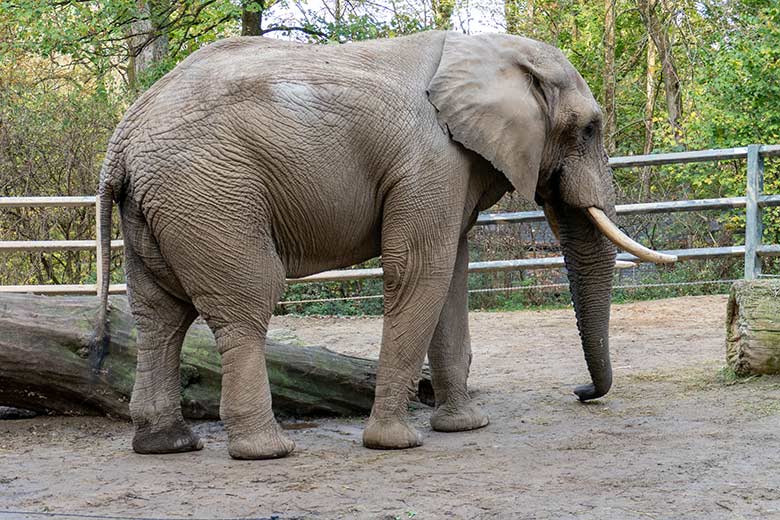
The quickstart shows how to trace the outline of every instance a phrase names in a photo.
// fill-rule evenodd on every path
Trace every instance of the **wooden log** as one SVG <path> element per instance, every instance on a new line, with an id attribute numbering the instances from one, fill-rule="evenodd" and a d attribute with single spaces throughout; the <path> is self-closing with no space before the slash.
<path id="1" fill-rule="evenodd" d="M 780 374 L 780 280 L 761 279 L 763 280 L 739 281 L 732 285 L 728 302 L 726 323 L 727 331 L 727 364 L 739 375 L 764 374 Z"/>
<path id="2" fill-rule="evenodd" d="M 135 377 L 136 334 L 126 297 L 111 297 L 109 316 L 110 341 L 97 367 L 90 366 L 89 345 L 99 305 L 97 297 L 52 297 L 3 293 L 0 297 L 0 404 L 44 413 L 88 415 L 103 414 L 125 418 L 129 417 L 128 405 Z M 349 416 L 368 414 L 372 405 L 376 373 L 376 361 L 338 354 L 323 347 L 306 347 L 268 341 L 266 356 L 275 412 L 284 416 L 338 415 Z M 183 347 L 181 369 L 183 414 L 188 418 L 218 419 L 221 377 L 220 360 L 211 331 L 203 322 L 196 322 L 189 331 Z M 433 393 L 429 378 L 424 371 L 418 394 L 421 401 L 432 405 Z"/>

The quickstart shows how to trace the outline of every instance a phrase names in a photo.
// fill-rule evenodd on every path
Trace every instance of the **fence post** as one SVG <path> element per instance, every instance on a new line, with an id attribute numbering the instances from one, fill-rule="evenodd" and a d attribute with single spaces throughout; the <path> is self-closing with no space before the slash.
<path id="1" fill-rule="evenodd" d="M 95 197 L 96 233 L 96 294 L 100 296 L 103 279 L 102 265 L 101 261 L 102 255 L 102 246 L 100 238 L 101 236 L 101 209 L 100 196 L 99 195 Z"/>
<path id="2" fill-rule="evenodd" d="M 747 156 L 746 216 L 745 241 L 745 257 L 744 276 L 746 280 L 752 280 L 759 276 L 761 271 L 761 265 L 757 250 L 761 243 L 763 230 L 761 214 L 761 210 L 758 205 L 758 199 L 763 190 L 763 181 L 764 165 L 763 158 L 760 154 L 761 145 L 749 145 Z"/>

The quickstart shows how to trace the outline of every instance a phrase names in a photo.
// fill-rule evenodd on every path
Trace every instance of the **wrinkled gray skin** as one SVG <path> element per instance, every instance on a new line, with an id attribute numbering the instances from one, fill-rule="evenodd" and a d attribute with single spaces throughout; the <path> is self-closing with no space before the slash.
<path id="1" fill-rule="evenodd" d="M 559 229 L 591 383 L 574 390 L 582 401 L 603 396 L 612 384 L 607 339 L 614 250 L 581 210 L 591 205 L 614 214 L 611 174 L 602 145 L 600 110 L 582 78 L 557 49 L 525 38 L 502 35 L 466 36 L 454 33 L 429 32 L 408 37 L 336 46 L 309 46 L 259 38 L 228 38 L 196 52 L 156 84 L 130 108 L 110 142 L 99 186 L 105 231 L 113 200 L 119 203 L 124 237 L 128 290 L 139 333 L 138 370 L 130 408 L 136 431 L 132 447 L 141 454 L 197 450 L 203 445 L 184 422 L 180 410 L 179 355 L 184 334 L 199 313 L 214 331 L 223 366 L 221 414 L 227 429 L 230 456 L 243 459 L 282 457 L 295 448 L 274 419 L 264 357 L 266 332 L 271 313 L 284 288 L 285 277 L 300 277 L 382 256 L 384 270 L 385 316 L 374 407 L 364 432 L 364 445 L 373 448 L 405 448 L 421 445 L 421 435 L 406 421 L 408 398 L 427 352 L 438 402 L 430 423 L 437 431 L 464 431 L 485 426 L 489 419 L 470 402 L 466 384 L 471 356 L 467 318 L 467 234 L 478 214 L 512 188 L 543 205 L 552 225 Z"/>

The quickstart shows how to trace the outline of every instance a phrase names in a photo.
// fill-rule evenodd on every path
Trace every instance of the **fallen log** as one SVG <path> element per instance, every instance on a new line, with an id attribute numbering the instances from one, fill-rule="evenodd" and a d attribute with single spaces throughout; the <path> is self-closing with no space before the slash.
<path id="1" fill-rule="evenodd" d="M 764 374 L 780 374 L 780 280 L 754 280 L 752 281 L 738 281 L 732 285 L 728 302 L 726 323 L 727 331 L 726 347 L 727 351 L 727 364 L 739 375 Z"/>
<path id="2" fill-rule="evenodd" d="M 126 297 L 111 297 L 109 315 L 110 340 L 98 368 L 90 366 L 89 345 L 99 305 L 96 297 L 51 297 L 15 294 L 0 295 L 0 405 L 52 414 L 129 416 L 128 405 L 135 377 L 136 334 Z M 322 347 L 305 347 L 270 341 L 265 350 L 275 412 L 284 416 L 339 415 L 343 416 L 366 415 L 371 409 L 376 378 L 376 361 L 342 355 Z M 182 407 L 185 417 L 197 419 L 217 419 L 218 415 L 221 375 L 220 360 L 211 330 L 199 320 L 190 329 L 184 343 L 181 362 Z M 424 373 L 417 392 L 420 401 L 432 405 L 433 393 L 429 377 Z"/>

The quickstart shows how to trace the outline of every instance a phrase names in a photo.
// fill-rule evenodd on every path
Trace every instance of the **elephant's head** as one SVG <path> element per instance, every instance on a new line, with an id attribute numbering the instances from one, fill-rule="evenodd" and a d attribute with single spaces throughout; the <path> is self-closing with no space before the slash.
<path id="1" fill-rule="evenodd" d="M 447 33 L 439 67 L 428 88 L 429 98 L 438 111 L 439 123 L 447 128 L 454 140 L 485 158 L 508 179 L 521 195 L 542 205 L 551 227 L 560 238 L 566 262 L 579 330 L 592 383 L 574 389 L 580 400 L 596 399 L 608 392 L 612 379 L 608 343 L 609 310 L 615 255 L 614 243 L 641 258 L 652 261 L 674 261 L 674 257 L 652 252 L 628 238 L 613 224 L 615 197 L 611 172 L 603 145 L 601 111 L 584 80 L 559 50 L 540 42 L 515 36 L 494 34 L 475 36 Z"/>

